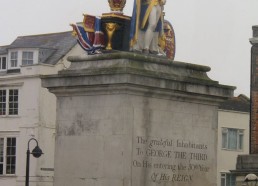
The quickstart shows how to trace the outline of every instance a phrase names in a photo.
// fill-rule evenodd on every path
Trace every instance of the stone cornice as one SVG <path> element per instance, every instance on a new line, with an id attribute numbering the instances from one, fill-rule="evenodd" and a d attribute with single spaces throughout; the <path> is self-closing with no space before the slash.
<path id="1" fill-rule="evenodd" d="M 217 81 L 211 80 L 207 75 L 207 73 L 210 69 L 210 67 L 180 62 L 172 61 L 162 57 L 150 56 L 128 52 L 116 52 L 99 55 L 89 56 L 79 56 L 69 57 L 69 59 L 72 63 L 69 69 L 61 71 L 56 75 L 42 76 L 42 86 L 49 89 L 53 93 L 66 96 L 71 92 L 78 94 L 90 94 L 91 91 L 95 94 L 125 93 L 147 94 L 152 92 L 152 96 L 159 97 L 169 97 L 173 96 L 185 98 L 187 97 L 192 99 L 196 98 L 213 102 L 218 102 L 233 96 L 233 92 L 236 87 L 230 86 L 222 85 Z"/>

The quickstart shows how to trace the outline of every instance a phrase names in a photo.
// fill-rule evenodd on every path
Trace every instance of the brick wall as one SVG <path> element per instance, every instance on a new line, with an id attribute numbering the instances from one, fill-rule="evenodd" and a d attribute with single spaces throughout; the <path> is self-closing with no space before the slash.
<path id="1" fill-rule="evenodd" d="M 251 118 L 250 123 L 251 121 L 250 130 L 250 153 L 253 154 L 258 154 L 258 46 L 254 46 L 252 47 L 251 66 Z"/>

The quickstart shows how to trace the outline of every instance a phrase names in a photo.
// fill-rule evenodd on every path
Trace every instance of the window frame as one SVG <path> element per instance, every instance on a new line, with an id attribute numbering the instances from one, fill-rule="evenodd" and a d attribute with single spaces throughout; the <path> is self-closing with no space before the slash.
<path id="1" fill-rule="evenodd" d="M 220 177 L 220 186 L 235 186 L 236 180 L 236 175 L 228 172 L 221 172 Z"/>
<path id="2" fill-rule="evenodd" d="M 20 98 L 19 92 L 20 92 L 19 88 L 13 87 L 11 88 L 0 88 L 0 117 L 13 116 L 18 116 L 19 114 L 19 96 Z M 5 90 L 5 99 L 3 99 L 3 95 L 1 98 L 2 92 L 2 91 L 4 92 Z M 12 95 L 10 95 L 11 91 L 12 91 L 16 92 Z M 13 99 L 10 99 L 11 98 Z"/>
<path id="3" fill-rule="evenodd" d="M 222 127 L 221 136 L 222 134 L 221 148 L 224 150 L 239 151 L 243 151 L 244 149 L 243 144 L 244 146 L 244 129 L 232 128 L 230 128 Z M 236 132 L 236 148 L 234 148 L 230 147 L 229 140 L 230 142 L 229 137 L 229 131 Z"/>
<path id="4" fill-rule="evenodd" d="M 0 55 L 0 71 L 7 71 L 7 56 L 3 55 Z M 5 59 L 5 68 L 3 68 L 3 59 Z"/>
<path id="5" fill-rule="evenodd" d="M 11 51 L 10 54 L 10 64 L 9 65 L 10 69 L 15 69 L 19 68 L 19 59 L 18 61 L 19 57 L 19 52 L 15 50 L 16 51 Z M 12 54 L 16 54 L 15 55 L 16 58 L 12 58 L 14 57 Z M 14 66 L 12 64 L 13 62 L 17 64 Z"/>
<path id="6" fill-rule="evenodd" d="M 22 50 L 22 54 L 21 63 L 22 66 L 29 65 L 33 65 L 34 63 L 34 52 L 29 50 Z M 31 59 L 29 55 L 29 54 L 32 54 Z"/>
<path id="7" fill-rule="evenodd" d="M 7 72 L 10 71 L 19 69 L 23 66 L 35 65 L 39 63 L 38 58 L 39 53 L 39 49 L 37 48 L 13 48 L 8 50 L 7 61 Z M 24 55 L 22 54 L 28 52 L 30 56 L 29 58 L 25 57 L 22 56 Z M 24 62 L 23 64 L 23 58 L 24 58 L 24 60 L 30 59 L 30 62 Z M 15 59 L 17 62 L 18 63 L 14 64 L 18 66 L 14 66 L 13 64 Z M 16 53 L 15 55 L 17 54 L 17 56 L 15 56 L 14 57 L 14 53 Z M 31 63 L 33 64 L 28 64 Z M 31 55 L 32 53 L 32 57 Z M 25 55 L 27 54 L 24 54 Z M 15 58 L 16 57 L 18 58 Z"/>
<path id="8" fill-rule="evenodd" d="M 17 136 L 15 135 L 0 135 L 0 140 L 3 139 L 2 154 L 2 162 L 1 162 L 0 163 L 2 166 L 2 174 L 1 171 L 1 167 L 0 170 L 0 177 L 3 176 L 14 176 L 16 174 L 17 170 L 16 171 L 17 165 Z M 9 148 L 10 149 L 6 149 L 9 147 L 8 144 L 8 139 L 15 139 L 15 145 L 12 146 L 12 149 L 14 146 L 15 150 L 14 151 Z M 13 172 L 8 173 L 8 166 L 14 166 L 14 169 L 10 170 Z M 14 154 L 10 155 L 8 155 L 8 151 L 10 152 L 14 152 Z M 8 164 L 6 163 L 11 162 L 14 160 L 14 163 L 8 165 Z M 11 157 L 12 160 L 9 160 L 7 159 Z M 0 147 L 0 153 L 1 151 L 1 145 Z M 0 157 L 0 162 L 1 160 L 1 158 Z"/>

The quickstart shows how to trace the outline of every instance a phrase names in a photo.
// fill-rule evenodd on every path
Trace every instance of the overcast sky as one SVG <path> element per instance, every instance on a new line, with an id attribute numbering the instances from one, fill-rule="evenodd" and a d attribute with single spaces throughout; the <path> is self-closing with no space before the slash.
<path id="1" fill-rule="evenodd" d="M 210 66 L 212 70 L 207 74 L 211 79 L 219 81 L 222 84 L 236 86 L 235 95 L 244 94 L 249 97 L 250 77 L 250 50 L 251 46 L 248 39 L 252 37 L 252 25 L 258 25 L 258 0 L 168 0 L 165 9 L 166 14 L 165 19 L 171 22 L 175 31 L 176 39 L 176 56 L 174 60 L 203 65 Z M 70 23 L 80 22 L 83 18 L 82 14 L 100 15 L 109 12 L 108 0 L 11 0 L 0 0 L 1 4 L 0 19 L 1 30 L 0 41 L 0 46 L 9 44 L 19 36 L 59 32 L 71 30 Z M 128 0 L 123 14 L 131 15 L 132 10 L 133 0 Z"/>

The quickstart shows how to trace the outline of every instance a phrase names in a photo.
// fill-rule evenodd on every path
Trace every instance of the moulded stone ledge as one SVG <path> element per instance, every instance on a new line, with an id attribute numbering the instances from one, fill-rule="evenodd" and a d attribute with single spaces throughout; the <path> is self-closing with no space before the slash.
<path id="1" fill-rule="evenodd" d="M 251 170 L 256 169 L 257 171 L 258 163 L 258 154 L 250 154 L 248 155 L 238 155 L 237 159 L 237 163 L 236 168 L 238 170 Z"/>

